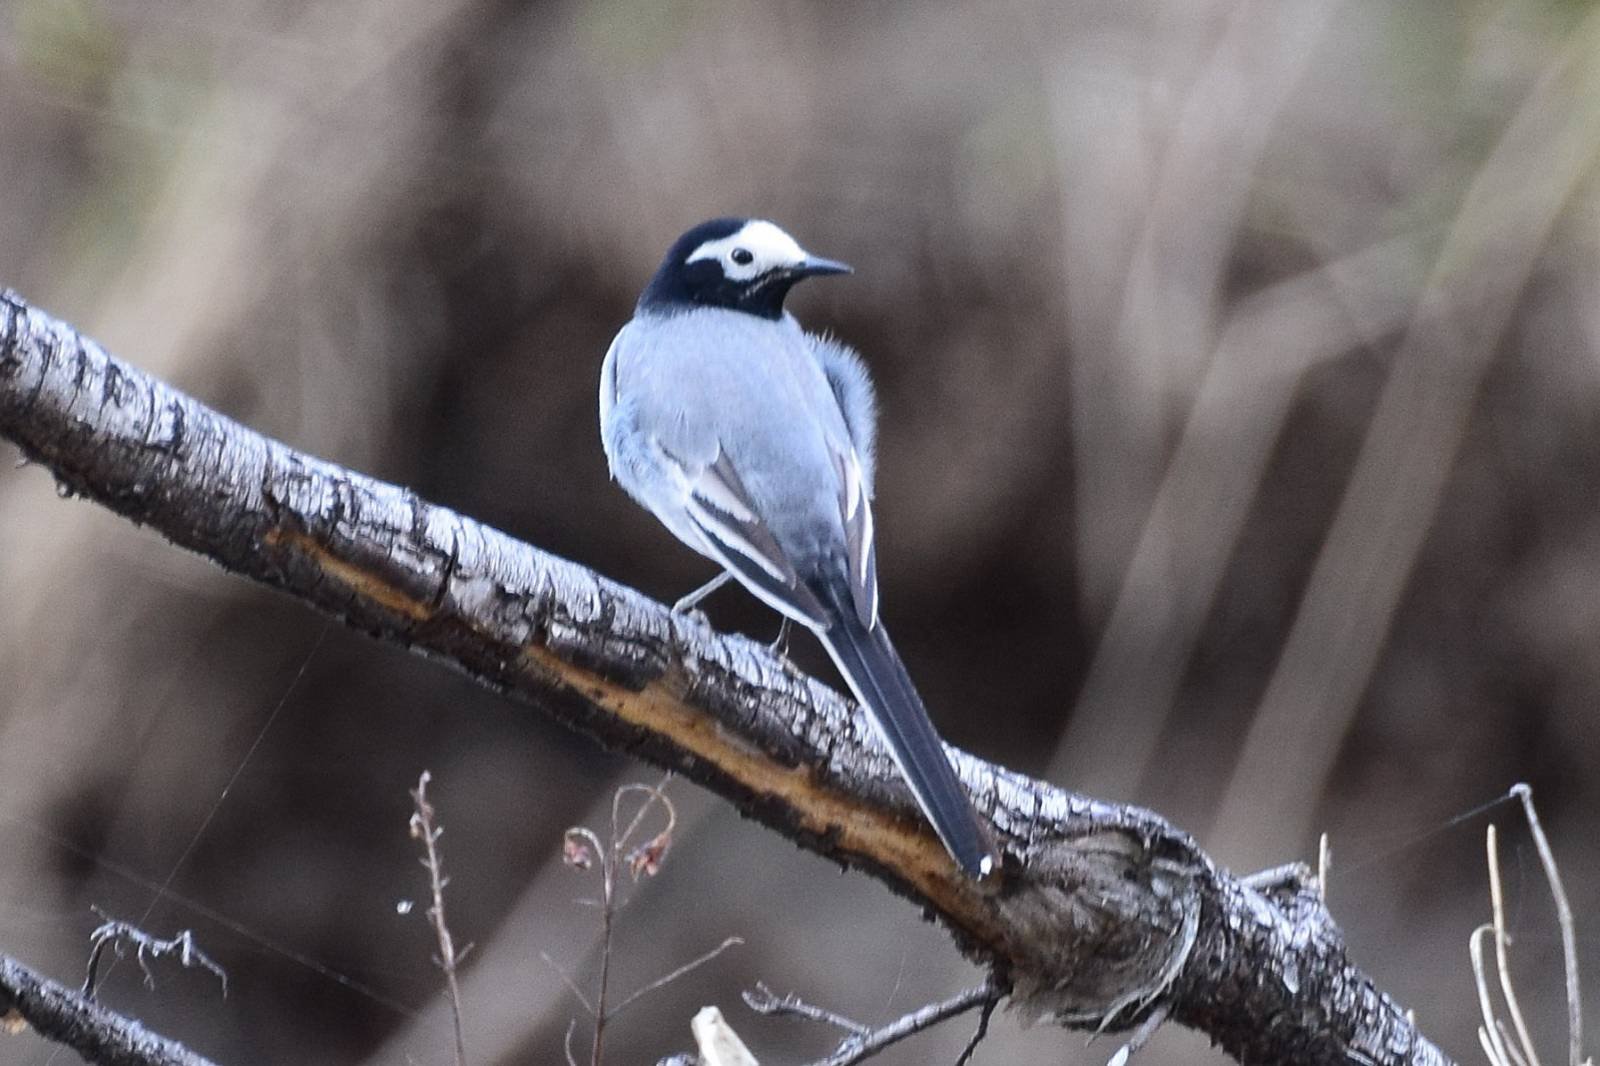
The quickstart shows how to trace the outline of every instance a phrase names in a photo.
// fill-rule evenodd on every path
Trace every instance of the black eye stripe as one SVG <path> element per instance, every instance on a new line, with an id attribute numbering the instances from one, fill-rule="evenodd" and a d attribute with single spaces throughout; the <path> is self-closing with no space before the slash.
<path id="1" fill-rule="evenodd" d="M 748 265 L 753 261 L 754 257 L 752 253 L 747 249 L 740 247 L 736 247 L 731 253 L 730 257 L 733 262 L 738 265 Z"/>

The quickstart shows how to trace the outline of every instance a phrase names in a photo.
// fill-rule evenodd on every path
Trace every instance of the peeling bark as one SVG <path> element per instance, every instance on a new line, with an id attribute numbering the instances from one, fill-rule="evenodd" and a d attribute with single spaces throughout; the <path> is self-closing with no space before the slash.
<path id="1" fill-rule="evenodd" d="M 1149 811 L 1099 802 L 955 753 L 957 769 L 1006 851 L 1000 875 L 977 884 L 952 865 L 853 705 L 742 637 L 721 635 L 575 563 L 563 560 L 393 486 L 301 453 L 258 434 L 119 361 L 69 327 L 7 293 L 0 301 L 0 432 L 52 471 L 63 491 L 89 498 L 240 574 L 271 584 L 377 638 L 437 658 L 614 748 L 671 768 L 728 799 L 746 814 L 828 859 L 866 871 L 938 919 L 961 949 L 1010 985 L 1017 1010 L 1076 1028 L 1127 1029 L 1159 1010 L 1207 1035 L 1242 1063 L 1433 1065 L 1449 1062 L 1346 957 L 1342 936 L 1308 876 L 1260 891 L 1216 866 L 1188 836 Z"/>

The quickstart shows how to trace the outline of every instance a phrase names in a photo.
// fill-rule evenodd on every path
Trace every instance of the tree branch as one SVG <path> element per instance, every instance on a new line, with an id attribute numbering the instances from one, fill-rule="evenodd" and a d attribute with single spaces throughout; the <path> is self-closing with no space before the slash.
<path id="1" fill-rule="evenodd" d="M 389 485 L 293 450 L 248 429 L 106 354 L 67 326 L 8 294 L 0 298 L 0 432 L 53 472 L 62 489 L 94 500 L 239 574 L 273 585 L 375 637 L 437 657 L 603 743 L 682 773 L 818 855 L 868 872 L 939 919 L 965 954 L 989 966 L 1011 989 L 1018 1010 L 1077 1028 L 1129 1029 L 1161 1007 L 1244 1062 L 1440 1064 L 1448 1061 L 1345 956 L 1341 934 L 1317 895 L 1298 886 L 1265 895 L 1218 868 L 1187 835 L 1149 812 L 1074 795 L 957 753 L 956 766 L 1007 853 L 1001 873 L 980 885 L 953 867 L 855 709 L 824 685 L 793 672 L 754 641 L 723 635 L 583 568 Z"/>
<path id="2" fill-rule="evenodd" d="M 88 1062 L 109 1066 L 214 1066 L 211 1061 L 187 1049 L 183 1045 L 147 1030 L 142 1024 L 110 1010 L 78 992 L 42 976 L 8 956 L 0 955 L 0 1025 L 12 1011 L 45 1038 L 72 1047 Z"/>

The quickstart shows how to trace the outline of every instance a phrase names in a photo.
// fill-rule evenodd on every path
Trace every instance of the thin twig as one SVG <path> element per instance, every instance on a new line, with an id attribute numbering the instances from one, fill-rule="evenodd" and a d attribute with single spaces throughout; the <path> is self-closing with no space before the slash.
<path id="1" fill-rule="evenodd" d="M 593 1013 L 594 1026 L 590 1066 L 601 1066 L 605 1028 L 611 1013 L 607 1007 L 615 919 L 617 908 L 617 873 L 627 847 L 648 813 L 659 802 L 667 811 L 667 826 L 644 847 L 655 846 L 648 857 L 641 859 L 638 851 L 626 855 L 636 881 L 641 871 L 655 872 L 670 840 L 676 821 L 675 809 L 662 790 L 668 778 L 664 778 L 661 786 L 627 784 L 619 787 L 613 795 L 611 814 L 611 840 L 609 848 L 600 848 L 592 831 L 582 830 L 594 842 L 602 858 L 601 935 L 601 961 Z M 646 797 L 625 829 L 619 828 L 621 804 L 625 796 L 642 792 Z"/>
<path id="2" fill-rule="evenodd" d="M 747 1005 L 758 1013 L 770 1016 L 796 1016 L 830 1025 L 857 1036 L 868 1036 L 872 1030 L 867 1026 L 831 1011 L 804 1001 L 794 994 L 778 997 L 765 983 L 757 982 L 755 989 L 746 991 L 741 995 Z"/>
<path id="3" fill-rule="evenodd" d="M 540 958 L 557 974 L 579 1002 L 587 1013 L 593 1016 L 595 1012 L 593 1006 L 573 979 L 548 953 L 541 951 Z"/>
<path id="4" fill-rule="evenodd" d="M 94 999 L 99 964 L 106 947 L 110 943 L 118 959 L 124 957 L 124 945 L 132 945 L 146 988 L 154 989 L 156 983 L 147 959 L 176 955 L 182 968 L 204 968 L 218 978 L 225 999 L 227 994 L 227 975 L 223 969 L 195 945 L 192 930 L 184 929 L 173 937 L 164 939 L 153 936 L 130 923 L 112 918 L 98 907 L 90 908 L 103 922 L 91 935 L 91 950 L 81 994 L 88 999 Z"/>
<path id="5" fill-rule="evenodd" d="M 568 1066 L 578 1066 L 573 1049 L 572 1043 L 576 1025 L 576 1019 L 571 1019 L 569 1023 L 564 1040 L 564 1050 L 566 1059 Z"/>
<path id="6" fill-rule="evenodd" d="M 1484 935 L 1494 935 L 1493 925 L 1485 924 L 1476 928 L 1469 938 L 1469 952 L 1479 1003 L 1482 1022 L 1478 1030 L 1480 1043 L 1492 1066 L 1512 1066 L 1503 1040 L 1494 1009 L 1485 964 L 1482 944 Z"/>
<path id="7" fill-rule="evenodd" d="M 656 990 L 689 973 L 717 957 L 731 947 L 744 944 L 743 938 L 735 936 L 729 936 L 717 946 L 659 978 L 634 991 L 610 1010 L 610 1016 L 614 1017 L 640 998 Z"/>
<path id="8" fill-rule="evenodd" d="M 1516 995 L 1509 964 L 1509 936 L 1505 922 L 1504 896 L 1501 879 L 1496 826 L 1491 824 L 1487 830 L 1488 870 L 1492 908 L 1496 965 L 1501 991 L 1516 1034 L 1521 1053 L 1516 1058 L 1524 1059 L 1531 1066 L 1541 1066 Z M 1517 1048 L 1508 1041 L 1505 1046 L 1515 1054 Z"/>
<path id="9" fill-rule="evenodd" d="M 978 1025 L 956 1061 L 955 1066 L 967 1066 L 978 1047 L 987 1034 L 990 1021 L 1001 1000 L 1000 996 L 997 991 L 983 1006 Z"/>
<path id="10" fill-rule="evenodd" d="M 1503 1020 L 1497 1018 L 1495 1024 L 1510 1060 L 1512 1066 L 1532 1066 L 1517 1048 L 1509 1031 L 1506 1027 Z"/>
<path id="11" fill-rule="evenodd" d="M 672 776 L 669 772 L 658 785 L 653 786 L 636 783 L 625 784 L 619 787 L 613 797 L 612 823 L 613 837 L 618 843 L 619 848 L 624 847 L 638 829 L 643 820 L 656 803 L 663 803 L 669 819 L 664 831 L 669 833 L 675 828 L 676 818 L 675 807 L 666 799 L 664 788 Z M 646 798 L 625 831 L 618 835 L 617 828 L 621 800 L 631 793 L 644 793 Z"/>
<path id="12" fill-rule="evenodd" d="M 669 771 L 657 786 L 634 784 L 621 786 L 613 798 L 613 832 L 614 848 L 619 856 L 625 854 L 631 875 L 636 882 L 641 875 L 653 875 L 657 872 L 674 837 L 677 816 L 675 807 L 665 795 L 664 789 L 672 776 Z M 630 847 L 634 834 L 638 831 L 646 816 L 658 802 L 665 809 L 666 825 L 647 841 L 635 847 Z M 633 792 L 646 792 L 647 797 L 626 829 L 619 835 L 616 830 L 618 808 L 624 795 Z"/>
<path id="13" fill-rule="evenodd" d="M 663 791 L 673 776 L 668 772 L 657 785 L 632 783 L 619 786 L 612 795 L 609 841 L 603 842 L 598 834 L 586 826 L 570 826 L 563 835 L 563 863 L 583 872 L 599 866 L 600 888 L 599 899 L 578 901 L 600 910 L 601 926 L 599 971 L 593 1001 L 584 995 L 570 975 L 544 952 L 540 957 L 558 974 L 594 1021 L 589 1066 L 601 1066 L 607 1022 L 641 997 L 664 986 L 712 960 L 728 948 L 744 941 L 731 936 L 717 947 L 631 993 L 617 1005 L 609 1004 L 610 974 L 616 916 L 626 902 L 619 894 L 619 874 L 625 864 L 634 881 L 657 873 L 671 845 L 677 822 L 676 808 Z M 634 844 L 648 817 L 658 806 L 664 811 L 665 824 L 647 840 Z M 644 797 L 624 826 L 623 803 L 630 796 Z M 566 1054 L 572 1060 L 571 1039 L 574 1028 L 569 1025 Z"/>
<path id="14" fill-rule="evenodd" d="M 453 1022 L 455 1066 L 466 1066 L 461 998 L 457 976 L 458 965 L 466 951 L 458 954 L 447 923 L 444 900 L 444 888 L 449 882 L 442 869 L 442 858 L 437 846 L 444 829 L 435 825 L 435 810 L 426 797 L 426 788 L 431 779 L 430 771 L 424 770 L 420 775 L 417 787 L 411 791 L 415 809 L 410 821 L 411 835 L 423 843 L 425 854 L 422 864 L 429 872 L 432 901 L 427 914 L 437 936 L 438 954 L 435 961 L 445 975 Z"/>
<path id="15" fill-rule="evenodd" d="M 744 993 L 745 1002 L 759 1013 L 773 1015 L 792 1015 L 825 1022 L 851 1032 L 830 1055 L 811 1066 L 855 1066 L 896 1043 L 951 1018 L 981 1006 L 990 1014 L 1002 994 L 994 985 L 986 983 L 942 1001 L 927 1005 L 879 1028 L 872 1029 L 790 995 L 779 1000 L 764 985 L 758 985 L 755 993 Z M 963 1061 L 970 1057 L 971 1050 L 986 1031 L 986 1017 L 978 1034 L 963 1053 Z"/>
<path id="16" fill-rule="evenodd" d="M 607 998 L 612 951 L 615 907 L 615 888 L 617 799 L 614 795 L 612 817 L 612 848 L 602 850 L 601 960 L 593 1016 L 593 1030 L 590 1066 L 601 1066 L 605 1025 L 607 1020 Z"/>
<path id="17" fill-rule="evenodd" d="M 1492 914 L 1492 922 L 1475 929 L 1468 943 L 1482 1020 L 1478 1033 L 1481 1047 L 1491 1066 L 1540 1066 L 1540 1061 L 1516 994 L 1509 963 L 1509 936 L 1506 925 L 1505 905 L 1496 826 L 1490 824 L 1485 835 Z M 1532 802 L 1531 789 L 1524 783 L 1512 787 L 1509 794 L 1521 801 L 1550 886 L 1562 932 L 1565 957 L 1569 1016 L 1569 1066 L 1583 1066 L 1581 1007 L 1575 944 L 1575 927 L 1554 857 Z M 1485 936 L 1493 936 L 1498 983 L 1511 1026 L 1495 1012 L 1484 955 L 1483 943 Z"/>
<path id="18" fill-rule="evenodd" d="M 1553 897 L 1561 934 L 1565 967 L 1567 1001 L 1569 1024 L 1569 1066 L 1583 1066 L 1582 1004 L 1574 919 L 1554 855 L 1534 807 L 1530 785 L 1518 782 L 1511 790 L 1511 794 L 1521 800 L 1527 821 Z"/>

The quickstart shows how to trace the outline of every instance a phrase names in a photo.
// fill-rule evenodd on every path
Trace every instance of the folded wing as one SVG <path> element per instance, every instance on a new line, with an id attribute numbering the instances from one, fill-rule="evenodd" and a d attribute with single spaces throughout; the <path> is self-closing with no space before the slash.
<path id="1" fill-rule="evenodd" d="M 799 575 L 774 534 L 760 516 L 749 493 L 727 453 L 719 449 L 716 458 L 689 479 L 687 515 L 713 555 L 775 609 L 811 627 L 827 626 L 829 614 Z"/>

